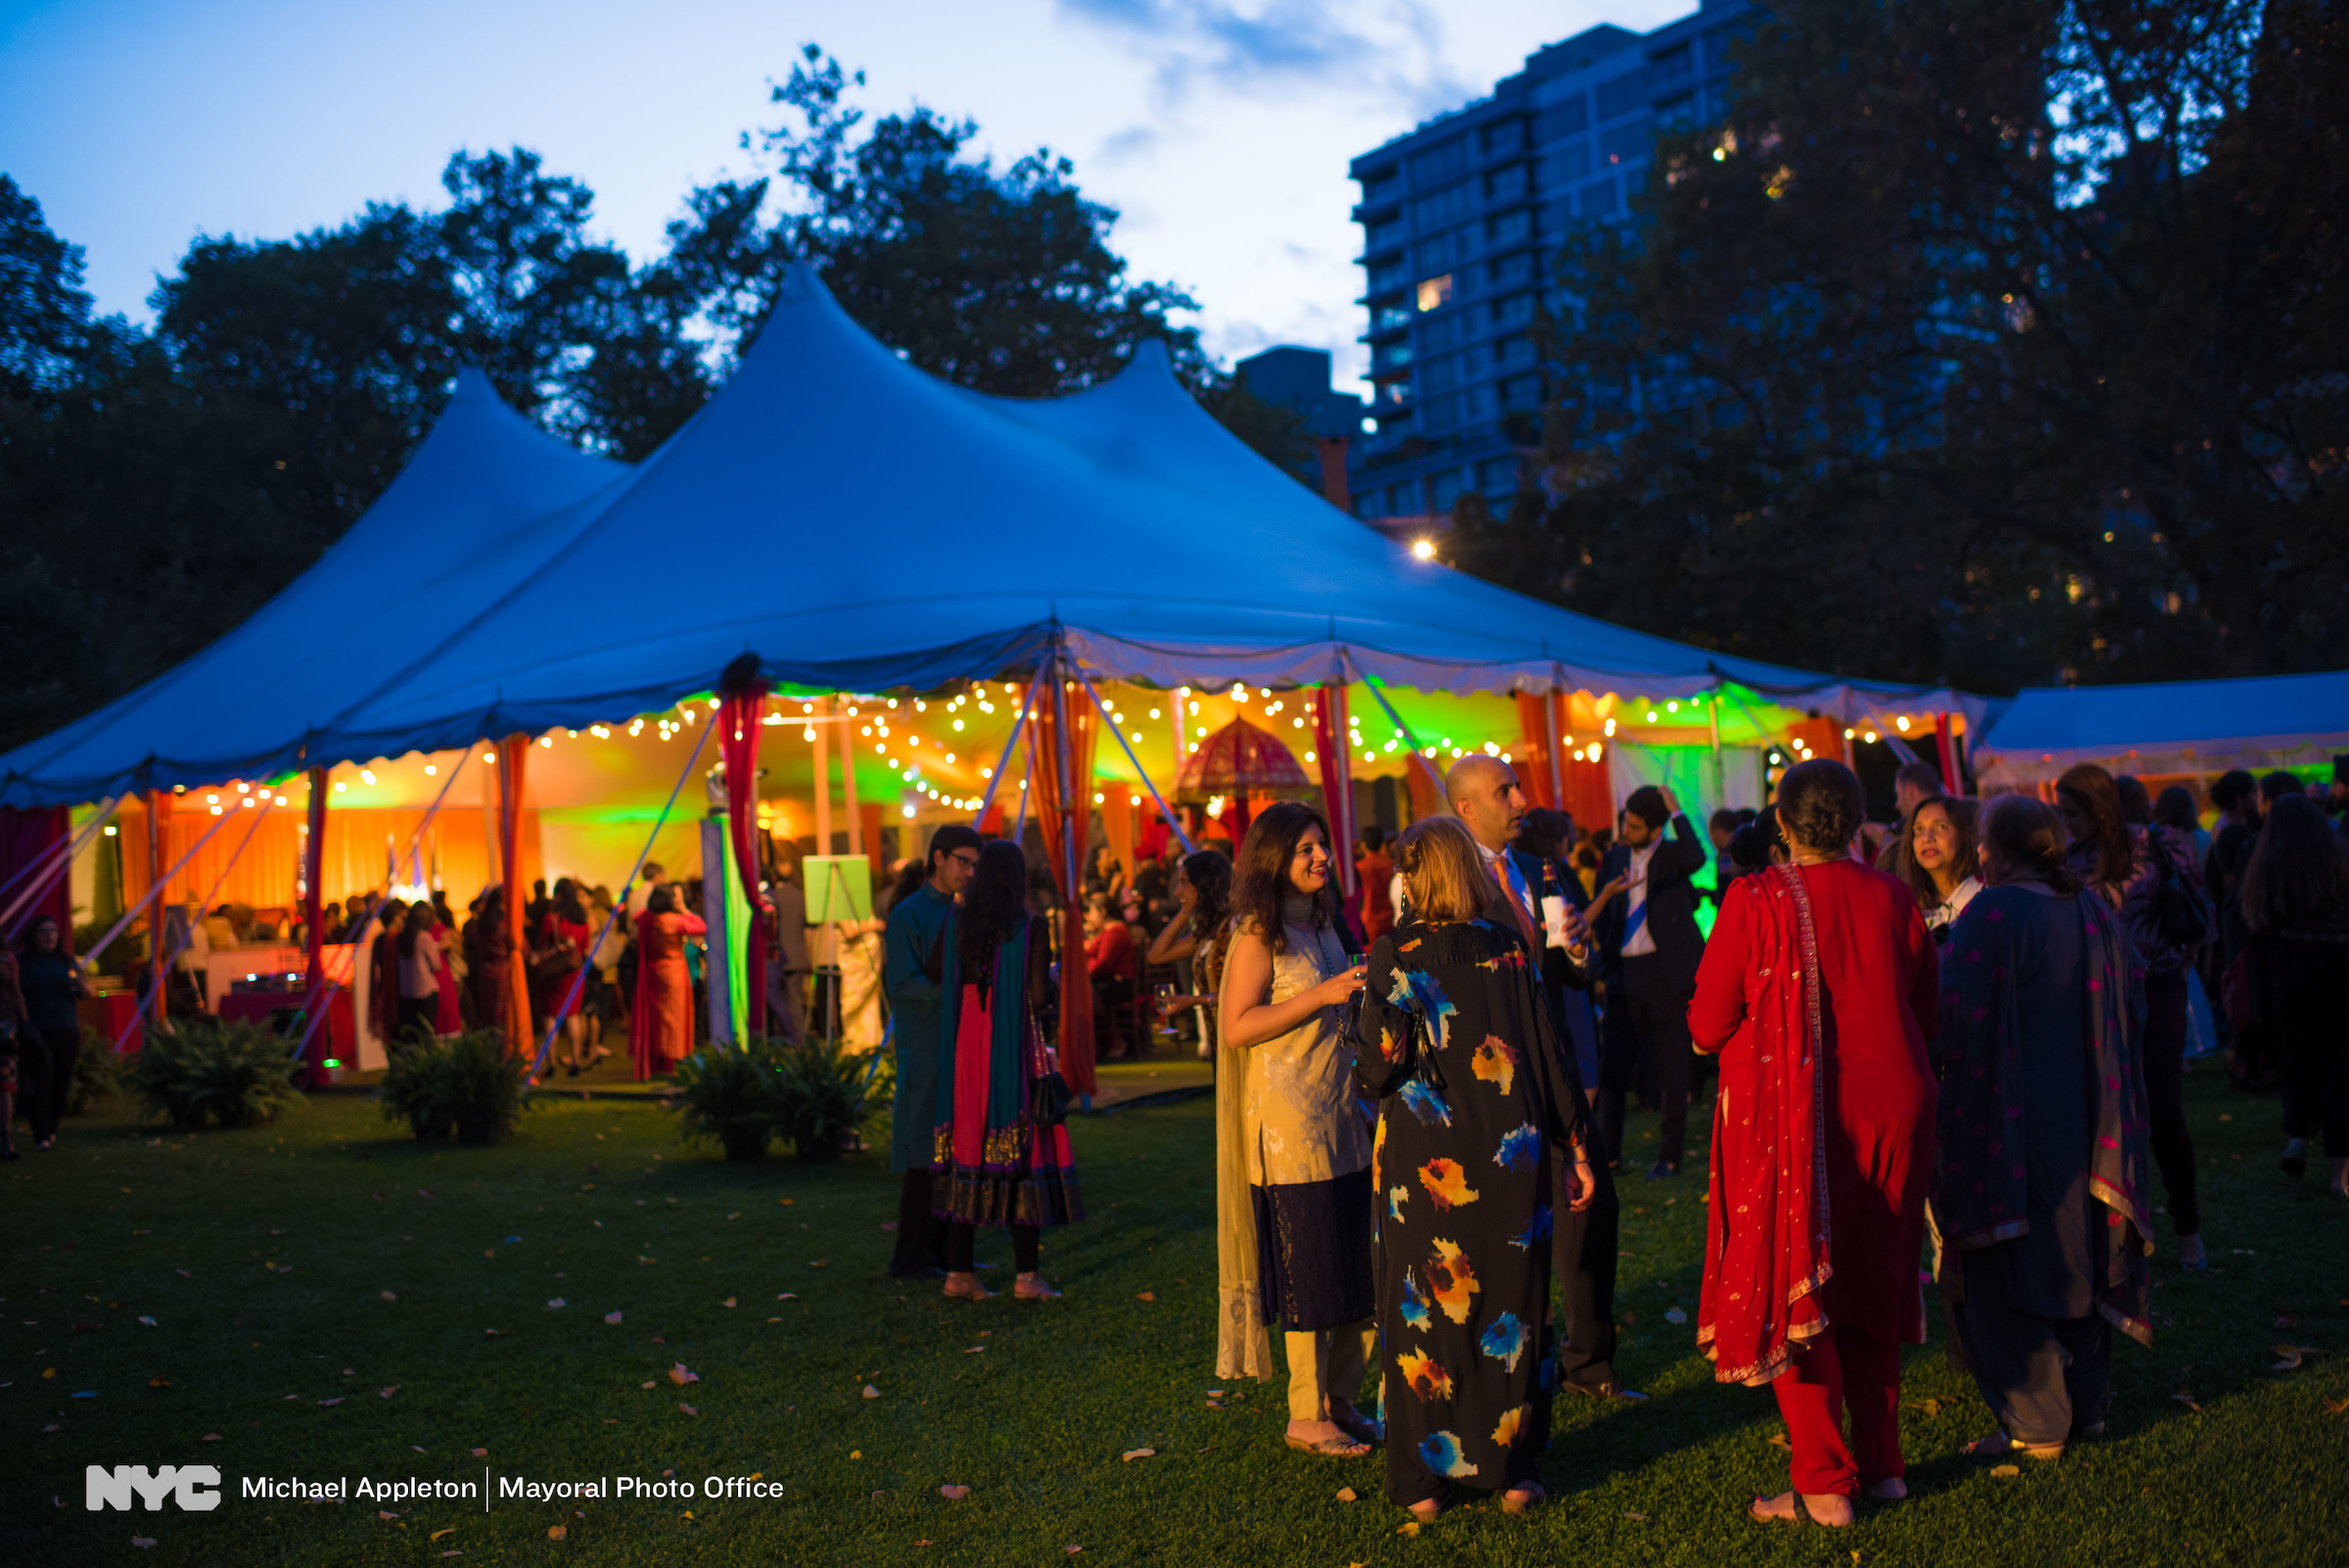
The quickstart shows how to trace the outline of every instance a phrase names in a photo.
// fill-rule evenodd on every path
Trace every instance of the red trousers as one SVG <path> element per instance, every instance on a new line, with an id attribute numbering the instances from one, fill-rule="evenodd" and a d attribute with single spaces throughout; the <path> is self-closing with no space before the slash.
<path id="1" fill-rule="evenodd" d="M 1791 1479 L 1794 1490 L 1805 1495 L 1855 1494 L 1862 1485 L 1904 1476 L 1905 1466 L 1898 1434 L 1900 1349 L 1850 1326 L 1831 1329 L 1792 1361 L 1791 1368 L 1771 1383 L 1791 1441 Z M 1848 1406 L 1851 1441 L 1845 1442 L 1842 1419 Z"/>

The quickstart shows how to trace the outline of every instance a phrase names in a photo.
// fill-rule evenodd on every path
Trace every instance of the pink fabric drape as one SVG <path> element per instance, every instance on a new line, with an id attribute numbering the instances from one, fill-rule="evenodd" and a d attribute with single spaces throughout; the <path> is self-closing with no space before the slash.
<path id="1" fill-rule="evenodd" d="M 496 762 L 499 787 L 499 827 L 504 888 L 504 912 L 511 951 L 503 1009 L 507 1050 L 511 1052 L 530 1051 L 534 1047 L 528 963 L 530 943 L 525 930 L 527 890 L 522 861 L 522 810 L 526 782 L 530 736 L 518 733 L 505 736 L 496 743 Z"/>
<path id="2" fill-rule="evenodd" d="M 727 794 L 728 827 L 741 887 L 752 913 L 746 947 L 747 1030 L 753 1037 L 765 1034 L 766 991 L 767 920 L 771 911 L 760 889 L 761 863 L 757 815 L 759 744 L 767 696 L 763 688 L 750 687 L 722 697 L 718 728 Z"/>
<path id="3" fill-rule="evenodd" d="M 1091 986 L 1082 956 L 1082 912 L 1080 901 L 1083 853 L 1089 828 L 1097 715 L 1090 702 L 1071 696 L 1070 683 L 1054 676 L 1038 692 L 1029 750 L 1030 790 L 1060 898 L 1059 947 L 1061 986 L 1058 1038 L 1058 1069 L 1075 1093 L 1091 1094 L 1096 1087 Z"/>
<path id="4" fill-rule="evenodd" d="M 1345 687 L 1342 683 L 1329 683 L 1317 688 L 1313 703 L 1316 760 L 1324 810 L 1334 842 L 1329 849 L 1345 901 L 1351 905 L 1360 894 L 1353 859 L 1356 831 L 1350 770 L 1351 750 Z"/>

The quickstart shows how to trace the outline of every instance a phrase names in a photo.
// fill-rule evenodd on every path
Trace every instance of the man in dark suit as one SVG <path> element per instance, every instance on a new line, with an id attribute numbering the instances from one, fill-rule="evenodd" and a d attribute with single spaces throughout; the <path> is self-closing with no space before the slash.
<path id="1" fill-rule="evenodd" d="M 1684 1153 L 1691 1044 L 1685 1017 L 1704 945 L 1694 914 L 1698 893 L 1690 879 L 1708 860 L 1704 846 L 1669 792 L 1644 785 L 1627 797 L 1620 838 L 1600 863 L 1601 905 L 1594 930 L 1608 983 L 1608 1028 L 1602 1032 L 1597 1120 L 1611 1149 L 1623 1147 L 1625 1099 L 1644 1052 L 1653 1070 L 1661 1112 L 1659 1160 L 1648 1174 L 1652 1179 L 1676 1176 Z"/>
<path id="2" fill-rule="evenodd" d="M 1485 916 L 1490 922 L 1518 931 L 1539 958 L 1541 988 L 1559 1045 L 1563 1075 L 1576 1093 L 1583 1090 L 1565 1016 L 1565 992 L 1588 988 L 1593 949 L 1591 934 L 1570 899 L 1544 914 L 1544 887 L 1573 879 L 1570 871 L 1516 848 L 1528 805 L 1511 765 L 1491 756 L 1471 756 L 1454 764 L 1446 781 L 1450 805 L 1470 833 L 1500 890 Z M 1644 1399 L 1623 1388 L 1611 1364 L 1615 1336 L 1612 1312 L 1619 1233 L 1619 1201 L 1607 1165 L 1609 1154 L 1594 1130 L 1591 1162 L 1597 1188 L 1593 1201 L 1578 1214 L 1561 1187 L 1552 1197 L 1553 1262 L 1562 1297 L 1557 1362 L 1559 1381 L 1567 1390 L 1601 1398 Z"/>

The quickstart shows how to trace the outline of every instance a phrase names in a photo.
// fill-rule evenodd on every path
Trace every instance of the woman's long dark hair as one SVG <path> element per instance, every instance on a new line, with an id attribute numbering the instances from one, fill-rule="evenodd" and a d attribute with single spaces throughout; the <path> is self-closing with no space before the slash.
<path id="1" fill-rule="evenodd" d="M 1190 929 L 1194 942 L 1205 943 L 1212 939 L 1230 914 L 1232 869 L 1229 861 L 1219 852 L 1202 851 L 1187 855 L 1181 863 L 1182 874 L 1195 893 Z"/>
<path id="2" fill-rule="evenodd" d="M 2271 805 L 2249 857 L 2241 888 L 2241 906 L 2246 923 L 2255 931 L 2280 932 L 2337 910 L 2349 893 L 2349 856 L 2319 807 L 2304 796 L 2288 795 Z"/>
<path id="3" fill-rule="evenodd" d="M 1230 915 L 1234 930 L 1255 932 L 1276 955 L 1287 950 L 1282 910 L 1284 898 L 1295 890 L 1287 874 L 1299 843 L 1309 826 L 1319 828 L 1325 847 L 1331 843 L 1328 825 L 1321 813 L 1304 803 L 1282 801 L 1267 807 L 1254 817 L 1240 850 L 1233 879 Z M 1330 926 L 1335 921 L 1335 853 L 1332 849 L 1332 876 L 1313 901 L 1315 928 Z"/>
<path id="4" fill-rule="evenodd" d="M 554 890 L 553 906 L 555 913 L 566 923 L 584 925 L 587 919 L 586 910 L 579 897 L 577 885 L 568 878 L 558 880 Z"/>
<path id="5" fill-rule="evenodd" d="M 2090 834 L 2080 842 L 2093 846 L 2096 857 L 2092 879 L 2100 886 L 2120 886 L 2128 881 L 2134 866 L 2134 840 L 2117 784 L 2108 770 L 2092 763 L 2080 763 L 2066 770 L 2057 780 L 2056 796 L 2090 817 Z"/>
<path id="6" fill-rule="evenodd" d="M 1027 860 L 1017 845 L 1001 839 L 987 843 L 956 911 L 959 934 L 957 945 L 962 975 L 985 990 L 991 982 L 995 957 L 1002 945 L 1013 938 L 1027 915 Z"/>

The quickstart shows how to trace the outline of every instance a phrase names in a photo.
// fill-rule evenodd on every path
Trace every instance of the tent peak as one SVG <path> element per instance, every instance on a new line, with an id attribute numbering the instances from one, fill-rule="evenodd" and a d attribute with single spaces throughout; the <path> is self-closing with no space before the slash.
<path id="1" fill-rule="evenodd" d="M 788 264 L 777 297 L 777 303 L 836 303 L 822 280 L 820 272 L 813 264 L 804 260 L 796 260 Z"/>
<path id="2" fill-rule="evenodd" d="M 1153 337 L 1137 341 L 1130 352 L 1128 363 L 1121 374 L 1153 376 L 1173 380 L 1174 372 L 1168 344 L 1162 339 Z"/>

